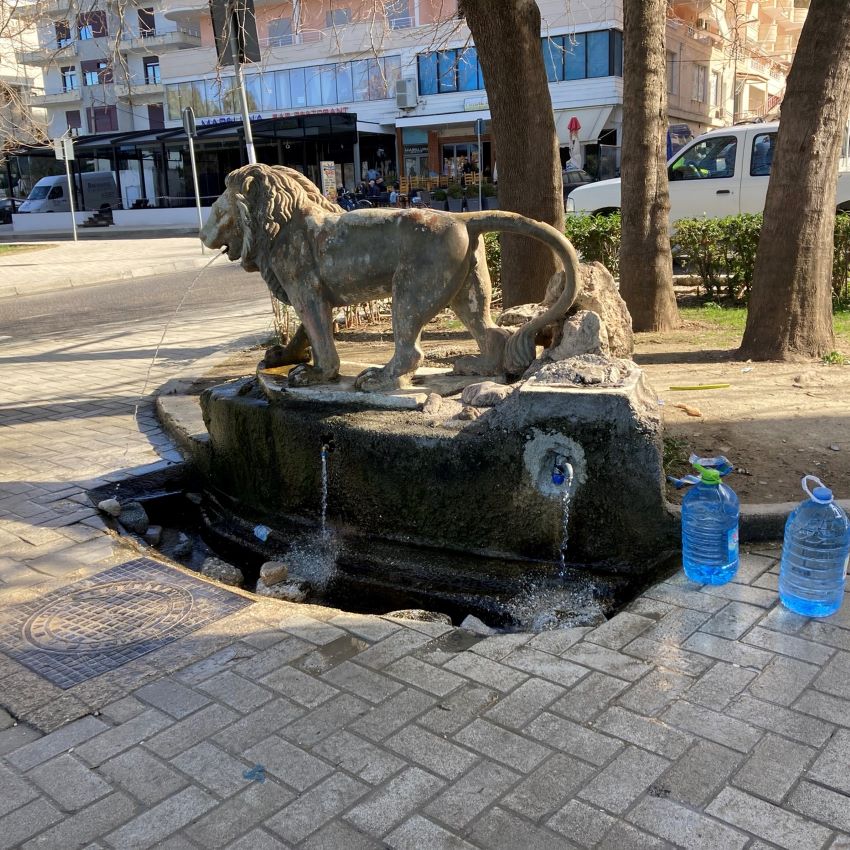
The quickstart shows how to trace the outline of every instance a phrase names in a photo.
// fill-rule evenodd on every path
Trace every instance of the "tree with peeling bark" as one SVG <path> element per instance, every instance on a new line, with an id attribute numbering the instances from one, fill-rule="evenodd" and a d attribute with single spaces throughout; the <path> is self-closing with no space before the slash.
<path id="1" fill-rule="evenodd" d="M 850 4 L 845 0 L 812 0 L 787 82 L 750 297 L 748 316 L 740 353 L 744 357 L 759 360 L 793 360 L 822 357 L 833 349 L 831 286 L 837 174 L 842 132 L 850 111 Z"/>
<path id="2" fill-rule="evenodd" d="M 620 289 L 632 316 L 634 330 L 640 331 L 665 331 L 677 326 L 679 321 L 672 281 L 672 260 L 669 236 L 669 203 L 665 136 L 667 124 L 665 30 L 667 0 L 624 0 L 624 98 L 621 173 L 621 201 L 622 231 L 620 255 Z"/>
<path id="3" fill-rule="evenodd" d="M 462 0 L 458 8 L 464 15 L 475 43 L 487 93 L 498 166 L 500 207 L 548 223 L 562 231 L 564 214 L 562 180 L 558 142 L 541 44 L 541 13 L 535 0 L 513 0 L 495 3 L 490 0 Z M 549 277 L 559 269 L 549 249 L 521 237 L 504 235 L 502 239 L 502 259 L 501 280 L 505 307 L 542 300 Z"/>

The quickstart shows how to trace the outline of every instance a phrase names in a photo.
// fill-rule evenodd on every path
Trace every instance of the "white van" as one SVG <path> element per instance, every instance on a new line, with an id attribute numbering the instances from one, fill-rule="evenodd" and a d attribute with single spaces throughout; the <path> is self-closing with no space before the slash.
<path id="1" fill-rule="evenodd" d="M 763 212 L 778 129 L 778 123 L 757 123 L 714 130 L 695 139 L 680 149 L 668 162 L 670 209 L 670 222 L 689 217 L 721 217 L 743 213 Z M 602 181 L 579 187 L 572 192 L 567 200 L 567 212 L 575 214 L 594 214 L 620 211 L 621 179 Z M 850 173 L 842 170 L 837 176 L 836 206 L 841 210 L 850 209 Z"/>
<path id="2" fill-rule="evenodd" d="M 106 207 L 115 208 L 119 207 L 120 201 L 113 172 L 92 172 L 82 174 L 82 209 L 80 203 L 80 175 L 74 175 L 76 188 L 75 207 L 78 211 L 89 210 L 99 210 Z M 55 175 L 42 178 L 35 184 L 28 197 L 20 206 L 18 211 L 22 213 L 70 212 L 67 179 L 65 175 Z"/>

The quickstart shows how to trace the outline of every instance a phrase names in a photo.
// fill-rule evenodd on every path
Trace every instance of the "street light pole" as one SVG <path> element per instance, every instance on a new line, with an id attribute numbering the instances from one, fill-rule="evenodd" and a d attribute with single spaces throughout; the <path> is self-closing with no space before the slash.
<path id="1" fill-rule="evenodd" d="M 239 93 L 245 137 L 245 141 L 248 163 L 254 165 L 257 161 L 255 151 L 245 88 L 241 65 L 237 31 L 239 20 L 236 13 L 232 11 L 230 19 L 230 29 L 229 38 L 233 59 L 235 79 L 235 83 Z"/>

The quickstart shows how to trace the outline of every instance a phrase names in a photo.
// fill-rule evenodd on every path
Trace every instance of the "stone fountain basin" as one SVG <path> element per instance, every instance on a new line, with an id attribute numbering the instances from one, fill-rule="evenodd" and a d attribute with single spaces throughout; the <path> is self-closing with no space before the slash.
<path id="1" fill-rule="evenodd" d="M 366 394 L 353 391 L 353 376 L 364 364 L 348 364 L 350 373 L 335 384 L 300 390 L 287 388 L 283 370 L 258 371 L 258 377 L 207 389 L 200 399 L 209 438 L 199 465 L 209 485 L 272 526 L 284 517 L 299 516 L 317 521 L 321 508 L 321 445 L 333 446 L 328 461 L 328 522 L 365 535 L 485 555 L 546 561 L 556 570 L 562 535 L 563 488 L 552 485 L 551 472 L 556 458 L 568 459 L 575 471 L 571 492 L 568 560 L 644 574 L 675 544 L 675 526 L 665 506 L 661 457 L 661 424 L 654 396 L 635 366 L 616 387 L 562 385 L 539 373 L 524 381 L 508 398 L 471 420 L 456 419 L 457 395 L 464 385 L 481 379 L 448 375 L 444 370 L 419 370 L 412 389 L 390 394 Z M 447 400 L 437 413 L 425 413 L 422 407 L 432 392 Z"/>

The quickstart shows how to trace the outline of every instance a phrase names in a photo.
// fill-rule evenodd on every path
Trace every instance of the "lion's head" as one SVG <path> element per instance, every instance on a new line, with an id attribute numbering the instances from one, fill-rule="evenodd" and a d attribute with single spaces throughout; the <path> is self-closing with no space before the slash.
<path id="1" fill-rule="evenodd" d="M 307 214 L 319 211 L 341 213 L 341 209 L 325 198 L 313 183 L 298 171 L 282 166 L 270 166 L 263 164 L 252 164 L 232 171 L 225 179 L 226 190 L 214 203 L 208 219 L 201 232 L 201 239 L 206 246 L 215 249 L 226 246 L 228 258 L 232 260 L 240 259 L 243 267 L 249 271 L 262 271 L 268 268 L 275 240 L 279 238 L 296 211 Z"/>

